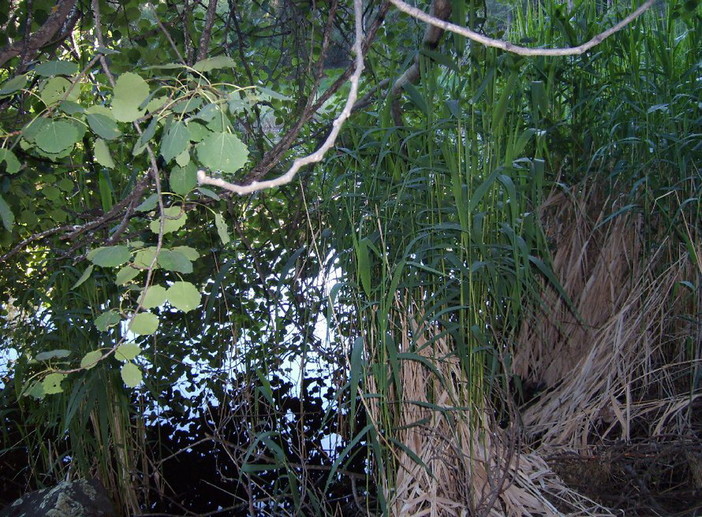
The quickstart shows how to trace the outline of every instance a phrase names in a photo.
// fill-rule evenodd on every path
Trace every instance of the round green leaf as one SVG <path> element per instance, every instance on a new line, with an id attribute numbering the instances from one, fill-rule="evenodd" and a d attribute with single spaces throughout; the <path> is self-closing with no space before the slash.
<path id="1" fill-rule="evenodd" d="M 163 249 L 158 256 L 158 262 L 161 267 L 166 270 L 187 274 L 193 272 L 193 267 L 191 261 L 183 254 L 177 251 Z"/>
<path id="2" fill-rule="evenodd" d="M 227 226 L 222 215 L 219 213 L 215 213 L 215 224 L 217 231 L 218 235 L 220 239 L 224 245 L 228 244 L 231 240 L 228 232 Z"/>
<path id="3" fill-rule="evenodd" d="M 71 82 L 62 77 L 53 77 L 45 82 L 40 93 L 40 97 L 47 106 L 55 104 L 57 102 L 64 100 L 77 100 L 79 93 L 78 88 L 74 88 Z"/>
<path id="4" fill-rule="evenodd" d="M 227 68 L 231 68 L 235 67 L 237 62 L 233 58 L 223 55 L 213 57 L 201 60 L 194 64 L 193 67 L 196 70 L 202 72 L 207 72 L 216 69 Z"/>
<path id="5" fill-rule="evenodd" d="M 172 191 L 183 196 L 187 194 L 197 186 L 197 172 L 195 166 L 191 165 L 183 167 L 174 167 L 170 175 L 170 186 Z"/>
<path id="6" fill-rule="evenodd" d="M 166 163 L 170 162 L 172 159 L 186 150 L 190 140 L 190 133 L 188 128 L 185 123 L 181 121 L 172 123 L 165 133 L 162 139 L 160 151 Z"/>
<path id="7" fill-rule="evenodd" d="M 102 357 L 102 353 L 99 350 L 93 351 L 87 353 L 81 360 L 80 367 L 86 369 L 90 369 L 94 367 L 98 363 Z"/>
<path id="8" fill-rule="evenodd" d="M 79 140 L 80 136 L 76 127 L 72 124 L 65 121 L 59 120 L 57 121 L 51 121 L 39 131 L 35 139 L 37 146 L 47 153 L 58 153 L 70 148 Z"/>
<path id="9" fill-rule="evenodd" d="M 167 290 L 167 297 L 169 302 L 176 308 L 184 312 L 188 312 L 194 309 L 200 305 L 201 295 L 197 288 L 191 282 L 176 282 Z"/>
<path id="10" fill-rule="evenodd" d="M 120 361 L 123 362 L 131 360 L 138 356 L 142 351 L 140 347 L 135 343 L 125 343 L 116 348 L 115 354 L 115 358 Z"/>
<path id="11" fill-rule="evenodd" d="M 159 198 L 158 194 L 152 194 L 145 199 L 141 204 L 136 207 L 136 210 L 140 212 L 147 212 L 153 210 L 158 204 L 158 200 Z"/>
<path id="12" fill-rule="evenodd" d="M 57 373 L 53 373 L 46 376 L 42 382 L 43 389 L 45 394 L 54 394 L 61 393 L 63 390 L 61 386 L 61 383 L 66 376 L 63 374 Z"/>
<path id="13" fill-rule="evenodd" d="M 178 205 L 164 209 L 164 215 L 165 213 L 163 233 L 169 233 L 178 230 L 186 224 L 187 215 Z M 152 232 L 158 234 L 160 230 L 160 220 L 158 219 L 152 221 L 149 226 Z"/>
<path id="14" fill-rule="evenodd" d="M 121 131 L 118 129 L 117 124 L 114 120 L 102 113 L 88 113 L 86 117 L 91 130 L 100 137 L 106 140 L 115 139 L 121 135 Z"/>
<path id="15" fill-rule="evenodd" d="M 175 158 L 176 163 L 181 167 L 185 167 L 189 164 L 191 159 L 189 149 L 187 149 L 177 156 Z"/>
<path id="16" fill-rule="evenodd" d="M 59 104 L 59 109 L 65 113 L 69 115 L 74 115 L 78 113 L 82 113 L 85 111 L 82 105 L 81 105 L 76 102 L 68 100 L 62 100 Z"/>
<path id="17" fill-rule="evenodd" d="M 166 299 L 166 289 L 159 285 L 152 285 L 143 293 L 141 301 L 142 306 L 146 309 L 154 308 L 160 306 L 165 303 Z"/>
<path id="18" fill-rule="evenodd" d="M 27 81 L 26 75 L 19 75 L 3 83 L 0 89 L 0 96 L 12 94 L 22 89 L 26 85 Z"/>
<path id="19" fill-rule="evenodd" d="M 71 351 L 64 349 L 58 349 L 40 353 L 36 355 L 35 360 L 40 361 L 47 361 L 53 359 L 60 358 L 64 358 L 70 355 Z"/>
<path id="20" fill-rule="evenodd" d="M 107 168 L 114 168 L 115 164 L 112 158 L 110 153 L 109 148 L 106 143 L 103 139 L 96 139 L 94 146 L 94 153 L 95 161 Z"/>
<path id="21" fill-rule="evenodd" d="M 94 323 L 96 327 L 99 331 L 106 331 L 110 328 L 118 324 L 121 320 L 119 313 L 115 310 L 110 310 L 105 312 L 99 316 L 95 319 Z"/>
<path id="22" fill-rule="evenodd" d="M 156 255 L 156 247 L 149 247 L 137 251 L 135 255 L 133 263 L 135 267 L 145 269 L 149 268 L 152 264 Z M 155 267 L 158 267 L 157 263 Z"/>
<path id="23" fill-rule="evenodd" d="M 139 75 L 128 72 L 121 75 L 116 82 L 112 104 L 112 114 L 117 121 L 124 122 L 132 122 L 138 119 L 144 114 L 143 110 L 139 109 L 141 104 L 145 101 L 149 94 L 149 86 Z"/>
<path id="24" fill-rule="evenodd" d="M 14 225 L 15 219 L 14 214 L 11 209 L 9 205 L 1 195 L 0 198 L 0 218 L 4 227 L 8 232 L 12 231 Z"/>
<path id="25" fill-rule="evenodd" d="M 34 67 L 34 70 L 38 75 L 46 77 L 60 75 L 74 75 L 78 70 L 78 65 L 72 62 L 62 61 L 51 61 L 44 63 L 42 63 Z"/>
<path id="26" fill-rule="evenodd" d="M 238 171 L 246 162 L 248 158 L 248 150 L 241 140 L 236 136 L 230 133 L 219 132 L 221 133 L 214 133 L 201 141 L 196 147 L 199 161 L 208 169 L 228 173 L 233 173 Z"/>
<path id="27" fill-rule="evenodd" d="M 127 262 L 130 258 L 131 254 L 127 246 L 119 245 L 120 246 L 100 247 L 90 252 L 87 256 L 88 259 L 96 265 L 103 267 L 114 267 L 119 266 Z"/>
<path id="28" fill-rule="evenodd" d="M 122 366 L 121 371 L 121 377 L 124 382 L 128 387 L 133 388 L 137 386 L 141 383 L 143 378 L 140 370 L 135 364 L 131 363 L 127 363 Z"/>
<path id="29" fill-rule="evenodd" d="M 200 256 L 198 251 L 191 247 L 187 246 L 177 246 L 172 248 L 172 250 L 182 253 L 188 260 L 193 261 L 197 260 Z"/>
<path id="30" fill-rule="evenodd" d="M 26 396 L 30 396 L 36 399 L 43 399 L 46 394 L 44 390 L 43 383 L 40 381 L 34 383 L 30 389 L 23 394 Z"/>
<path id="31" fill-rule="evenodd" d="M 124 285 L 132 280 L 140 274 L 140 270 L 135 268 L 130 265 L 128 265 L 121 268 L 117 273 L 115 279 L 115 283 L 118 285 Z"/>
<path id="32" fill-rule="evenodd" d="M 17 173 L 20 169 L 21 164 L 20 163 L 13 152 L 8 149 L 0 149 L 0 164 L 5 162 L 5 171 L 9 174 L 13 174 Z"/>
<path id="33" fill-rule="evenodd" d="M 138 314 L 131 320 L 130 331 L 139 335 L 151 335 L 157 330 L 159 323 L 158 318 L 154 313 L 144 312 Z"/>

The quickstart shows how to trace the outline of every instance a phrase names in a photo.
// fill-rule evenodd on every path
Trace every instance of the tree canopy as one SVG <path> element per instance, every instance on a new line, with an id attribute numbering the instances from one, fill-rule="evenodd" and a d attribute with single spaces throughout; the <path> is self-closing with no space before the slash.
<path id="1" fill-rule="evenodd" d="M 700 87 L 701 13 L 697 2 L 494 2 L 434 0 L 424 2 L 311 0 L 204 1 L 19 0 L 0 5 L 0 283 L 2 287 L 3 457 L 23 446 L 14 486 L 35 487 L 70 474 L 100 478 L 123 513 L 247 512 L 253 515 L 413 514 L 431 507 L 447 514 L 517 515 L 521 512 L 612 511 L 613 504 L 570 486 L 559 511 L 553 501 L 568 476 L 541 468 L 550 446 L 567 446 L 579 451 L 616 440 L 650 439 L 661 434 L 702 437 L 692 410 L 700 390 Z M 192 490 L 195 474 L 214 480 L 220 491 Z"/>

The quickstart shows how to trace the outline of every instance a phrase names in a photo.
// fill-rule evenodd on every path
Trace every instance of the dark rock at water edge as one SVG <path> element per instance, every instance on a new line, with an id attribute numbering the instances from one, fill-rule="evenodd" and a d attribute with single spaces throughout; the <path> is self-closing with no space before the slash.
<path id="1" fill-rule="evenodd" d="M 117 517 L 114 507 L 101 483 L 96 480 L 63 481 L 54 487 L 28 493 L 4 509 L 0 511 L 0 517 Z"/>

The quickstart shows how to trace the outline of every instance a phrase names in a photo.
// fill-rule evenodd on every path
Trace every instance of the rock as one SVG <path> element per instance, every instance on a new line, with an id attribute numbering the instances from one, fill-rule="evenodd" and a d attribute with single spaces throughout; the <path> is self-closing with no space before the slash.
<path id="1" fill-rule="evenodd" d="M 62 482 L 52 488 L 43 489 L 28 493 L 8 507 L 0 511 L 0 517 L 116 517 L 117 513 L 104 488 L 99 481 L 76 480 Z"/>

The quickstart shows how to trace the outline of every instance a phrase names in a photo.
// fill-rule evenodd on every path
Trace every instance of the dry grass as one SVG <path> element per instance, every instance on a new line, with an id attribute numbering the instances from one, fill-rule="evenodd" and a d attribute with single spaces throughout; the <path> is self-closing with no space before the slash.
<path id="1" fill-rule="evenodd" d="M 568 488 L 538 455 L 520 451 L 516 427 L 504 430 L 497 425 L 485 400 L 473 400 L 470 382 L 454 353 L 454 344 L 437 327 L 424 322 L 421 308 L 407 299 L 397 307 L 399 335 L 403 336 L 402 351 L 418 353 L 434 367 L 434 371 L 415 359 L 402 361 L 401 376 L 403 393 L 394 397 L 402 406 L 393 438 L 403 446 L 391 445 L 396 462 L 396 479 L 390 481 L 386 495 L 395 516 L 506 516 L 614 515 L 606 509 Z M 372 417 L 377 423 L 382 417 L 380 405 L 371 403 L 369 409 Z M 368 379 L 372 390 L 373 379 Z"/>
<path id="2" fill-rule="evenodd" d="M 595 191 L 584 191 L 575 199 L 557 193 L 546 202 L 545 219 L 556 247 L 554 269 L 583 320 L 578 322 L 563 301 L 550 290 L 544 298 L 544 314 L 538 314 L 523 327 L 515 362 L 517 373 L 533 381 L 545 382 L 552 389 L 524 412 L 523 421 L 529 435 L 539 438 L 541 446 L 566 447 L 582 450 L 603 438 L 630 440 L 634 433 L 652 436 L 667 433 L 683 434 L 689 430 L 689 405 L 701 394 L 689 392 L 690 374 L 701 361 L 684 347 L 685 339 L 699 332 L 690 319 L 684 318 L 698 301 L 679 283 L 690 278 L 692 264 L 685 254 L 667 246 L 665 238 L 654 253 L 646 255 L 642 252 L 641 235 L 642 219 L 640 215 L 624 214 L 602 224 L 603 212 L 612 205 L 609 200 L 601 199 Z"/>

